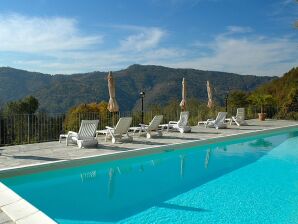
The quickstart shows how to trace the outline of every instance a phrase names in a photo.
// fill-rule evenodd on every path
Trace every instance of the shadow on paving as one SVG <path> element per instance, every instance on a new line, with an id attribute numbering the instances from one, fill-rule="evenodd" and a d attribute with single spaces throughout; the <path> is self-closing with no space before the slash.
<path id="1" fill-rule="evenodd" d="M 172 136 L 167 136 L 163 138 L 168 139 L 174 139 L 189 140 L 200 140 L 200 138 L 196 138 L 186 137 Z M 172 143 L 174 143 L 173 141 Z"/>
<path id="2" fill-rule="evenodd" d="M 219 132 L 212 132 L 198 131 L 192 131 L 193 134 L 222 134 Z"/>
<path id="3" fill-rule="evenodd" d="M 240 127 L 236 129 L 232 129 L 234 130 L 238 130 L 251 131 L 257 131 L 262 130 L 264 129 L 256 128 L 257 129 L 253 128 L 248 129 L 244 128 L 240 128 Z"/>
<path id="4" fill-rule="evenodd" d="M 16 159 L 28 159 L 33 160 L 48 161 L 58 161 L 62 159 L 54 158 L 47 157 L 35 156 L 10 156 Z"/>
<path id="5" fill-rule="evenodd" d="M 135 147 L 131 148 L 129 147 L 125 147 L 122 145 L 127 143 L 121 143 L 123 144 L 119 143 L 121 144 L 107 145 L 103 145 L 99 144 L 99 147 L 96 149 L 101 149 L 117 151 L 127 151 L 134 150 L 137 148 Z M 149 145 L 147 146 L 152 145 L 157 145 L 155 146 L 164 145 L 169 145 L 166 143 L 150 142 L 139 141 L 135 141 L 133 142 L 137 145 L 138 144 Z"/>

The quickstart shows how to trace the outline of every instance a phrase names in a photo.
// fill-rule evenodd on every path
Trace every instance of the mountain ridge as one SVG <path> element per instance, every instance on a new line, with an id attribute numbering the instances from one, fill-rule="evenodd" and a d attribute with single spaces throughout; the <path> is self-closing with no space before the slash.
<path id="1" fill-rule="evenodd" d="M 223 103 L 224 96 L 228 90 L 235 90 L 252 91 L 261 85 L 277 78 L 266 76 L 240 75 L 235 73 L 231 73 L 214 71 L 206 71 L 194 69 L 172 68 L 154 65 L 142 65 L 134 64 L 125 69 L 113 72 L 116 85 L 116 97 L 122 111 L 127 111 L 139 107 L 139 91 L 143 90 L 146 92 L 145 101 L 145 105 L 154 104 L 162 104 L 166 103 L 170 100 L 180 100 L 181 96 L 181 81 L 184 76 L 188 87 L 188 98 L 194 97 L 202 101 L 206 101 L 207 97 L 206 86 L 206 81 L 209 80 L 214 88 L 214 96 L 216 101 Z M 85 73 L 78 73 L 69 75 L 59 74 L 53 75 L 29 71 L 7 67 L 0 67 L 0 104 L 2 105 L 9 101 L 19 99 L 29 95 L 33 95 L 39 100 L 41 109 L 48 112 L 63 113 L 79 103 L 85 103 L 103 101 L 108 101 L 109 98 L 106 78 L 107 72 L 96 71 Z"/>

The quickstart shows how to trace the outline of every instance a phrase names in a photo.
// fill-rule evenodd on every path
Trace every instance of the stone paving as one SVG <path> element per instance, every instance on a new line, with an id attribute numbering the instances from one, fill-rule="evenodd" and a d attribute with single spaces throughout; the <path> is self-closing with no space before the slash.
<path id="1" fill-rule="evenodd" d="M 0 224 L 13 224 L 14 223 L 0 208 Z"/>
<path id="2" fill-rule="evenodd" d="M 110 142 L 104 142 L 104 136 L 98 137 L 99 146 L 93 148 L 79 149 L 76 145 L 66 146 L 64 142 L 60 143 L 58 141 L 23 145 L 10 146 L 0 147 L 0 170 L 3 170 L 19 166 L 40 164 L 48 162 L 63 160 L 70 160 L 90 156 L 95 156 L 113 153 L 119 151 L 126 151 L 134 149 L 148 148 L 155 146 L 159 146 L 176 143 L 181 143 L 196 140 L 201 140 L 229 135 L 232 134 L 237 134 L 254 131 L 263 130 L 294 125 L 298 125 L 298 121 L 272 120 L 268 120 L 261 122 L 257 120 L 249 120 L 248 125 L 239 127 L 235 125 L 230 126 L 226 129 L 221 129 L 217 130 L 213 128 L 204 128 L 204 126 L 198 126 L 192 127 L 192 133 L 183 134 L 176 132 L 167 132 L 165 131 L 162 137 L 154 137 L 151 139 L 147 139 L 143 137 L 140 137 L 136 134 L 133 142 L 124 142 L 113 144 Z M 9 224 L 14 223 L 0 208 L 0 224 Z"/>

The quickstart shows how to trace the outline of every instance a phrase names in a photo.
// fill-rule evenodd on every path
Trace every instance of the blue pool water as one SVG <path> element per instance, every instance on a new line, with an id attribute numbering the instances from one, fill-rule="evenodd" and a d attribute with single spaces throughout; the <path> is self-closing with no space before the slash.
<path id="1" fill-rule="evenodd" d="M 173 151 L 169 150 L 163 153 L 117 161 L 95 164 L 10 178 L 0 180 L 59 223 L 66 224 L 84 223 L 88 224 L 103 223 L 246 223 L 298 223 L 298 129 L 292 131 L 228 141 L 223 143 L 212 144 Z"/>

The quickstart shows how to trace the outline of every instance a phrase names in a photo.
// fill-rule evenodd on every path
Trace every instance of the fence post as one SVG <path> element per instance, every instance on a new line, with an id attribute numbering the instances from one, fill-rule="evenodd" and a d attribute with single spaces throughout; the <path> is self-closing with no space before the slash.
<path id="1" fill-rule="evenodd" d="M 28 138 L 27 136 L 28 140 L 28 143 L 30 143 L 30 118 L 28 113 L 27 116 L 27 128 Z"/>
<path id="2" fill-rule="evenodd" d="M 0 145 L 2 145 L 2 125 L 1 127 L 2 123 L 2 118 L 0 115 Z"/>

